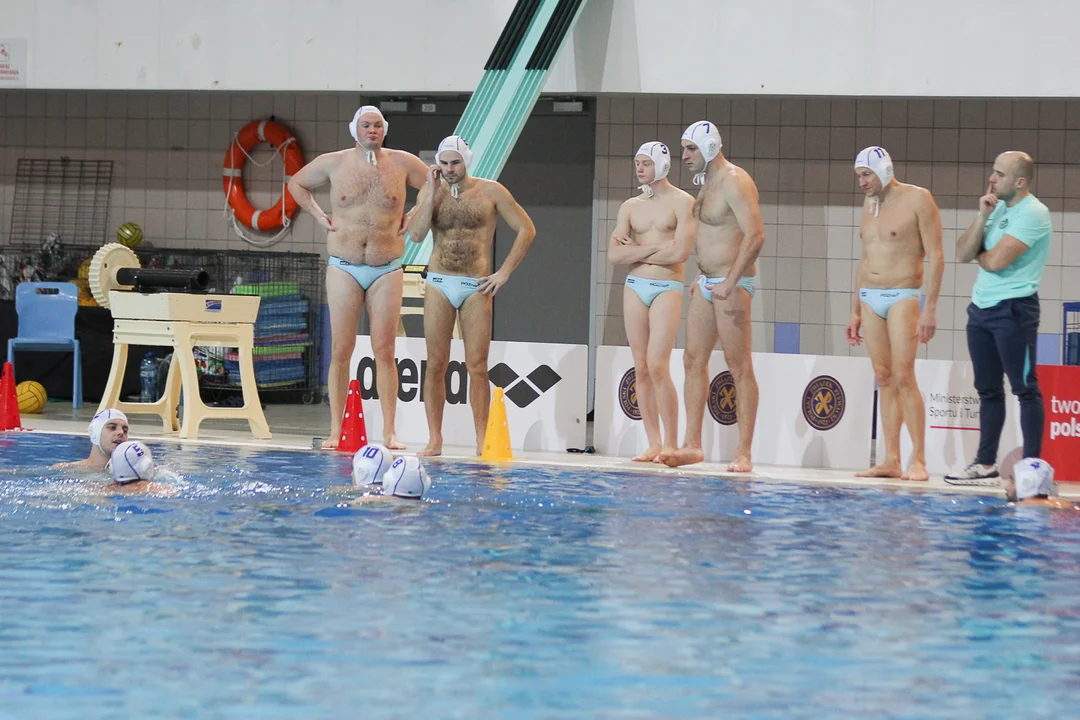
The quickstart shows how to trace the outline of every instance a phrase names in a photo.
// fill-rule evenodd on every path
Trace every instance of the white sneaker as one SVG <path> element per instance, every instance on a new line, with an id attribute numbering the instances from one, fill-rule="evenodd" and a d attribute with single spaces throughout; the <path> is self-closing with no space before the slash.
<path id="1" fill-rule="evenodd" d="M 946 475 L 944 479 L 946 483 L 959 486 L 996 486 L 1000 484 L 1000 476 L 997 465 L 985 466 L 978 463 L 972 463 L 956 474 Z"/>

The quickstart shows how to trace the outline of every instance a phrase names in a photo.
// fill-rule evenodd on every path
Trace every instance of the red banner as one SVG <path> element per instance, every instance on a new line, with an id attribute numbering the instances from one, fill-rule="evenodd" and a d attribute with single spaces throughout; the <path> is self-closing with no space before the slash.
<path id="1" fill-rule="evenodd" d="M 1042 456 L 1054 469 L 1055 481 L 1069 481 L 1080 482 L 1080 366 L 1051 366 L 1041 365 L 1037 367 L 1038 381 L 1043 397 L 1045 421 Z"/>

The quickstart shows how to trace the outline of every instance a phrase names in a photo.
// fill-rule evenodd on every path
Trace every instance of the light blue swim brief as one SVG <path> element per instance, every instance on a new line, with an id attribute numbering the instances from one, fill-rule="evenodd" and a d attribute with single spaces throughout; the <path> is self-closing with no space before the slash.
<path id="1" fill-rule="evenodd" d="M 706 289 L 706 285 L 711 287 L 722 283 L 726 280 L 726 276 L 722 277 L 711 277 L 701 276 L 698 281 L 699 287 L 704 298 L 711 303 L 713 300 L 713 295 L 712 290 Z M 756 276 L 744 276 L 737 281 L 737 286 L 747 291 L 752 299 L 756 290 Z"/>
<path id="2" fill-rule="evenodd" d="M 384 265 L 376 266 L 371 266 L 364 264 L 354 264 L 335 256 L 329 256 L 329 266 L 340 268 L 352 276 L 363 290 L 367 291 L 376 280 L 383 276 L 401 268 L 402 264 L 401 258 L 396 258 Z"/>
<path id="3" fill-rule="evenodd" d="M 463 303 L 470 297 L 477 292 L 481 282 L 477 279 L 470 277 L 441 274 L 428 271 L 426 281 L 429 286 L 437 288 L 449 301 L 455 309 L 460 309 Z"/>
<path id="4" fill-rule="evenodd" d="M 684 285 L 682 281 L 649 279 L 636 276 L 628 275 L 625 282 L 625 286 L 633 290 L 647 307 L 651 306 L 656 297 L 665 292 L 674 291 L 682 292 Z"/>
<path id="5" fill-rule="evenodd" d="M 922 291 L 918 288 L 910 289 L 877 289 L 861 288 L 859 294 L 860 300 L 866 303 L 879 317 L 886 318 L 889 310 L 895 303 L 907 299 L 919 299 Z"/>

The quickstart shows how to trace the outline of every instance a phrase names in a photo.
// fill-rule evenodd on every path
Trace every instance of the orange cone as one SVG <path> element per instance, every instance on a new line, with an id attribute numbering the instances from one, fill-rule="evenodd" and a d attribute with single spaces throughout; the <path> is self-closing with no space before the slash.
<path id="1" fill-rule="evenodd" d="M 18 405 L 13 367 L 10 362 L 4 362 L 3 371 L 0 377 L 0 431 L 15 431 L 22 430 L 21 421 Z"/>
<path id="2" fill-rule="evenodd" d="M 480 459 L 490 461 L 513 461 L 503 390 L 501 387 L 495 387 L 492 398 L 483 449 Z"/>
<path id="3" fill-rule="evenodd" d="M 354 379 L 350 382 L 345 410 L 342 425 L 342 429 L 337 446 L 337 451 L 353 453 L 368 444 L 366 426 L 363 410 L 359 381 Z"/>

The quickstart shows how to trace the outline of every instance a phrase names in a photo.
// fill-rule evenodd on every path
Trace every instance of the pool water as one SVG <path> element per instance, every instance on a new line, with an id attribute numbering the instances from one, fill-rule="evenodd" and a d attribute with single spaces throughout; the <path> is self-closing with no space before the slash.
<path id="1" fill-rule="evenodd" d="M 1065 512 L 1009 507 L 997 498 L 514 466 L 510 470 L 450 462 L 428 463 L 434 486 L 425 502 L 398 500 L 352 506 L 328 488 L 349 483 L 349 458 L 337 455 L 168 444 L 151 446 L 175 497 L 103 496 L 99 479 L 79 479 L 46 469 L 48 462 L 85 456 L 86 439 L 30 434 L 0 437 L 0 717 L 7 718 L 398 718 L 1073 718 L 1080 677 L 1080 520 Z"/>

